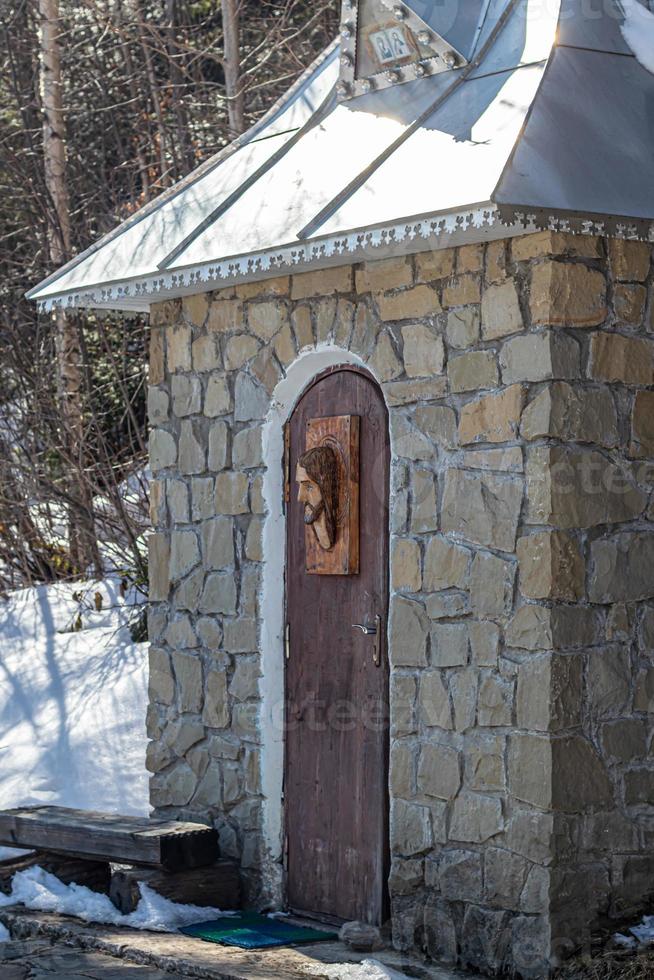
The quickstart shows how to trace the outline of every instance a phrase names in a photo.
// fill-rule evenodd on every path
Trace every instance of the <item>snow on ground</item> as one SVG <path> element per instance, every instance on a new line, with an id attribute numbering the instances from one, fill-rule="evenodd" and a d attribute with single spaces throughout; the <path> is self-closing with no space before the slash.
<path id="1" fill-rule="evenodd" d="M 650 946 L 654 943 L 654 915 L 644 915 L 639 925 L 630 927 L 627 931 L 630 935 L 624 934 L 615 934 L 614 939 L 617 945 L 627 948 L 632 948 Z"/>
<path id="2" fill-rule="evenodd" d="M 31 804 L 54 804 L 132 814 L 148 814 L 148 775 L 145 768 L 147 688 L 147 644 L 133 644 L 127 624 L 141 599 L 134 591 L 122 596 L 118 578 L 96 583 L 53 584 L 19 591 L 0 601 L 0 808 Z M 74 598 L 73 593 L 83 596 L 81 602 Z"/>
<path id="3" fill-rule="evenodd" d="M 408 980 L 407 975 L 391 968 L 374 959 L 367 959 L 358 964 L 348 964 L 344 963 L 328 965 L 322 963 L 310 969 L 322 977 L 334 978 L 332 980 Z"/>
<path id="4" fill-rule="evenodd" d="M 224 915 L 230 916 L 235 913 L 224 913 L 215 908 L 177 904 L 159 895 L 142 882 L 140 888 L 142 897 L 135 911 L 127 915 L 120 914 L 107 895 L 95 892 L 86 887 L 75 884 L 65 885 L 54 876 L 37 866 L 16 874 L 12 880 L 12 891 L 10 895 L 0 895 L 0 907 L 21 903 L 27 908 L 74 916 L 84 921 L 117 925 L 142 930 L 169 932 L 185 925 L 212 920 Z"/>

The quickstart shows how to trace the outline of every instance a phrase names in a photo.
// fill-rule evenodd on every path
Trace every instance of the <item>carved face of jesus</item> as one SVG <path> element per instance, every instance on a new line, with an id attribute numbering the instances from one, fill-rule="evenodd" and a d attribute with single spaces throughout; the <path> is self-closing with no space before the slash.
<path id="1" fill-rule="evenodd" d="M 333 547 L 335 540 L 334 499 L 330 499 L 325 499 L 325 490 L 330 491 L 333 498 L 336 491 L 334 480 L 325 479 L 325 464 L 331 464 L 334 468 L 333 450 L 322 447 L 305 453 L 296 466 L 296 481 L 298 485 L 298 500 L 304 507 L 303 519 L 305 524 L 311 526 L 320 546 L 327 551 Z"/>

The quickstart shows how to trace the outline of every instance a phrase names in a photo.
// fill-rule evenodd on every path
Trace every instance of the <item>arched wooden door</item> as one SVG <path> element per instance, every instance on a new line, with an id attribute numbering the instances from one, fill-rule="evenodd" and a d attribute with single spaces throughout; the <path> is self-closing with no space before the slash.
<path id="1" fill-rule="evenodd" d="M 363 920 L 380 926 L 387 916 L 388 838 L 388 699 L 389 674 L 386 641 L 388 602 L 388 498 L 390 456 L 387 412 L 376 382 L 358 370 L 339 366 L 316 379 L 300 400 L 288 425 L 287 586 L 286 726 L 285 787 L 287 898 L 290 909 L 335 920 Z M 343 574 L 318 574 L 307 571 L 307 554 L 315 545 L 305 523 L 306 505 L 298 499 L 297 464 L 312 440 L 309 433 L 330 428 L 332 423 L 358 433 L 359 535 L 358 571 Z M 336 547 L 346 529 L 338 526 Z M 354 624 L 378 631 L 365 633 Z"/>

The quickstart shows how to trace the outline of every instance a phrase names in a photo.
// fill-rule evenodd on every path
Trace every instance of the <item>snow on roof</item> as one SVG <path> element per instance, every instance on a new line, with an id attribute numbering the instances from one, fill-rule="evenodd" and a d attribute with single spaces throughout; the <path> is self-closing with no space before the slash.
<path id="1" fill-rule="evenodd" d="M 411 0 L 408 6 L 465 57 L 465 64 L 408 81 L 362 94 L 339 83 L 339 47 L 334 43 L 267 116 L 250 131 L 29 293 L 45 310 L 55 305 L 146 311 L 151 302 L 290 271 L 498 237 L 543 227 L 654 239 L 654 183 L 651 178 L 654 138 L 650 116 L 654 98 L 654 76 L 637 61 L 621 33 L 622 16 L 618 0 L 604 0 L 591 10 L 585 0 L 478 0 L 469 5 Z"/>

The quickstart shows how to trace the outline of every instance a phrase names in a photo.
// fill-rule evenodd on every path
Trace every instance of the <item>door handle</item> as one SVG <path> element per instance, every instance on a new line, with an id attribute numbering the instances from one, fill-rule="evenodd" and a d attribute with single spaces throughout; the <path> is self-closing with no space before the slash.
<path id="1" fill-rule="evenodd" d="M 376 614 L 374 625 L 370 624 L 352 624 L 352 628 L 361 630 L 364 636 L 374 636 L 373 653 L 373 661 L 376 667 L 381 666 L 381 617 Z"/>

